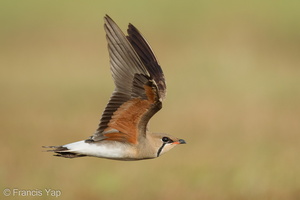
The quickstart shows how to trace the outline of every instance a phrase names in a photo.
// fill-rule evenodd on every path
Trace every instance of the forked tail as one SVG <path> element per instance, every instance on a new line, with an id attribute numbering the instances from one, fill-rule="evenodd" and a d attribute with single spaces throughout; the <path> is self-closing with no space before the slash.
<path id="1" fill-rule="evenodd" d="M 67 158 L 72 158 L 83 157 L 87 155 L 85 155 L 79 154 L 68 151 L 70 150 L 66 147 L 60 146 L 41 146 L 44 148 L 51 148 L 45 151 L 48 152 L 52 152 L 57 153 L 53 155 L 55 156 Z"/>

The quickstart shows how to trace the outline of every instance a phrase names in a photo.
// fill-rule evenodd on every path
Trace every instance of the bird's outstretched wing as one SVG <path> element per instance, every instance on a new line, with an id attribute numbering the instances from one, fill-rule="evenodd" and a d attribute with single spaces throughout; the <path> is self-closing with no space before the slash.
<path id="1" fill-rule="evenodd" d="M 133 25 L 129 24 L 127 37 L 107 14 L 104 19 L 105 23 L 104 27 L 108 44 L 111 70 L 114 81 L 116 87 L 102 115 L 99 126 L 96 133 L 91 137 L 90 141 L 110 140 L 134 144 L 138 143 L 139 139 L 145 137 L 147 124 L 150 118 L 161 109 L 162 103 L 166 93 L 166 88 L 165 79 L 162 70 L 157 61 L 150 47 L 143 37 Z"/>

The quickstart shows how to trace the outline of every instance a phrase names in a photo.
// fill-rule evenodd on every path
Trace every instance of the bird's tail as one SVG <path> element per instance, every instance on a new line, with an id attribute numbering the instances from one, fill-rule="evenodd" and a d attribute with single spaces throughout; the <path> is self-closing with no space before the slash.
<path id="1" fill-rule="evenodd" d="M 55 153 L 54 156 L 62 157 L 67 158 L 72 158 L 83 157 L 87 155 L 78 154 L 73 152 L 69 152 L 71 151 L 66 147 L 62 146 L 41 146 L 44 148 L 51 148 L 45 151 L 48 152 L 53 152 Z"/>

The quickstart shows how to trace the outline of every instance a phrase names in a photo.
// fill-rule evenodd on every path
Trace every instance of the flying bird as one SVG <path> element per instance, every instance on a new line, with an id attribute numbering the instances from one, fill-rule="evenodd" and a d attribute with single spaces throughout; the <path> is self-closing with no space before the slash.
<path id="1" fill-rule="evenodd" d="M 110 60 L 110 67 L 115 86 L 115 89 L 102 115 L 98 128 L 94 134 L 88 139 L 60 146 L 42 146 L 45 148 L 50 148 L 48 152 L 54 152 L 56 156 L 68 158 L 74 158 L 88 156 L 127 161 L 132 160 L 139 160 L 156 158 L 170 150 L 179 144 L 185 144 L 185 140 L 163 133 L 154 133 L 149 131 L 147 126 L 150 118 L 162 108 L 162 102 L 166 95 L 166 85 L 163 72 L 151 48 L 139 31 L 132 24 L 128 24 L 127 37 L 121 30 L 115 22 L 107 15 L 103 18 L 105 22 L 104 27 L 108 44 L 108 48 Z"/>

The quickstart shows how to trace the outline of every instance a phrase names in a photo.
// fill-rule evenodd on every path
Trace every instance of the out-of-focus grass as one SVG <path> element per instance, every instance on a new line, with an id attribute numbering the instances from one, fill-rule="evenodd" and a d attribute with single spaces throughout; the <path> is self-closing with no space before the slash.
<path id="1" fill-rule="evenodd" d="M 187 1 L 183 3 L 170 1 L 97 2 L 49 1 L 3 1 L 0 10 L 1 27 L 0 34 L 1 96 L 0 101 L 1 149 L 0 182 L 1 188 L 36 189 L 52 188 L 62 190 L 62 199 L 252 199 L 300 199 L 300 162 L 298 156 L 300 142 L 300 68 L 300 40 L 298 1 L 252 1 L 247 3 L 236 1 Z M 113 89 L 113 83 L 109 75 L 108 55 L 101 17 L 107 13 L 125 30 L 128 21 L 137 26 L 150 42 L 160 61 L 166 75 L 168 86 L 168 96 L 163 109 L 151 121 L 151 130 L 167 132 L 187 140 L 188 144 L 180 146 L 158 159 L 136 162 L 120 162 L 94 158 L 64 159 L 54 157 L 41 151 L 41 145 L 59 145 L 86 138 L 94 132 L 103 109 Z M 49 199 L 45 194 L 38 199 Z M 2 195 L 1 199 L 10 199 Z"/>

